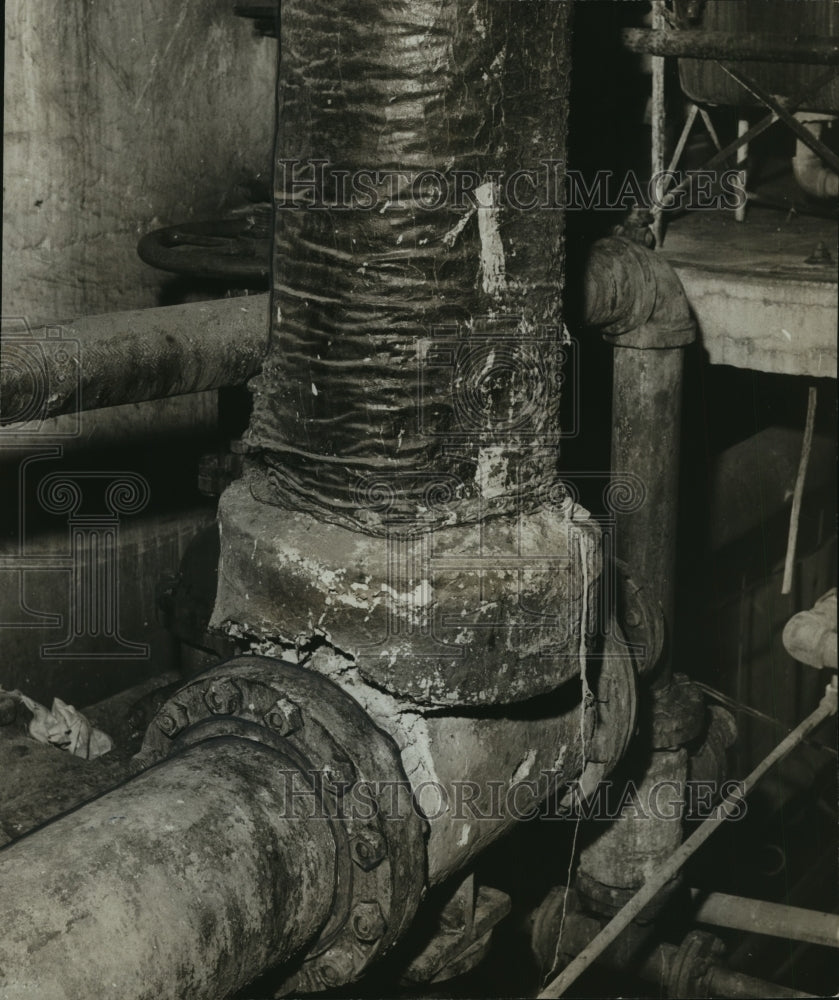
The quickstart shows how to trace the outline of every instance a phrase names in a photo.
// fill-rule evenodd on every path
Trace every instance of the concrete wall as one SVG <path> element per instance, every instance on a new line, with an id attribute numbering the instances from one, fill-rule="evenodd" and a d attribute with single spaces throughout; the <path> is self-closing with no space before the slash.
<path id="1" fill-rule="evenodd" d="M 276 42 L 256 35 L 251 22 L 232 15 L 233 0 L 137 0 L 133 4 L 86 0 L 60 5 L 43 0 L 9 0 L 6 5 L 2 310 L 4 336 L 90 314 L 153 306 L 172 300 L 172 277 L 140 262 L 135 249 L 139 237 L 154 228 L 194 219 L 217 217 L 224 205 L 236 199 L 238 186 L 266 174 L 272 160 Z M 154 595 L 161 578 L 175 574 L 187 542 L 214 517 L 213 505 L 197 493 L 198 456 L 217 447 L 216 393 L 206 394 L 83 414 L 77 434 L 67 437 L 67 417 L 45 423 L 38 435 L 21 439 L 11 428 L 0 429 L 0 683 L 48 701 L 55 695 L 82 706 L 175 664 L 178 645 L 160 629 Z M 38 496 L 36 480 L 53 471 L 84 484 L 90 473 L 132 472 L 146 481 L 151 499 L 146 509 L 122 520 L 118 546 L 120 631 L 130 642 L 150 644 L 147 658 L 67 660 L 44 653 L 69 629 L 73 580 L 67 565 L 68 526 L 48 517 Z M 50 462 L 27 466 L 28 486 L 21 478 L 26 457 L 49 445 L 60 449 Z M 102 559 L 92 550 L 87 557 L 98 565 Z"/>
<path id="2" fill-rule="evenodd" d="M 257 37 L 250 21 L 232 15 L 233 0 L 142 0 L 119 4 L 90 0 L 57 5 L 46 0 L 10 0 L 6 4 L 4 134 L 3 316 L 25 316 L 32 326 L 93 313 L 155 305 L 166 276 L 142 264 L 134 251 L 139 237 L 151 229 L 193 218 L 212 218 L 237 184 L 269 170 L 272 154 L 276 41 Z"/>

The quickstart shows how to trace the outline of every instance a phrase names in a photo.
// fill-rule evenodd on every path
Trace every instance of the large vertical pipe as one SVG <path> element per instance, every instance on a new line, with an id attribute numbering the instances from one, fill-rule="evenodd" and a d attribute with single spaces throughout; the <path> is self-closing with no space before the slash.
<path id="1" fill-rule="evenodd" d="M 564 265 L 562 197 L 570 58 L 570 2 L 489 0 L 397 0 L 384 4 L 339 0 L 286 0 L 282 11 L 272 337 L 263 372 L 254 382 L 254 413 L 247 441 L 267 465 L 269 485 L 260 498 L 373 534 L 474 522 L 539 506 L 556 473 L 563 346 L 561 287 Z"/>
<path id="2" fill-rule="evenodd" d="M 122 1000 L 181 1000 L 228 997 L 269 967 L 293 956 L 319 932 L 330 911 L 335 875 L 335 847 L 330 824 L 319 817 L 307 820 L 312 801 L 288 796 L 290 765 L 277 753 L 251 741 L 224 738 L 197 745 L 0 851 L 0 883 L 3 932 L 0 936 L 0 996 L 5 1000 L 84 1000 L 112 997 Z"/>
<path id="3" fill-rule="evenodd" d="M 251 424 L 244 439 L 243 500 L 220 505 L 222 549 L 219 591 L 212 623 L 275 639 L 324 631 L 376 686 L 420 704 L 496 704 L 529 699 L 580 673 L 586 636 L 596 628 L 600 527 L 573 502 L 559 481 L 560 389 L 569 342 L 563 326 L 565 144 L 570 73 L 570 0 L 363 0 L 283 0 L 281 21 L 271 333 L 262 373 L 249 383 L 255 396 Z M 249 550 L 230 541 L 243 525 L 269 521 L 256 507 L 284 510 L 265 533 L 285 550 L 279 574 L 265 569 L 264 546 Z M 264 586 L 269 575 L 279 577 L 275 592 Z M 327 613 L 314 612 L 328 590 Z"/>

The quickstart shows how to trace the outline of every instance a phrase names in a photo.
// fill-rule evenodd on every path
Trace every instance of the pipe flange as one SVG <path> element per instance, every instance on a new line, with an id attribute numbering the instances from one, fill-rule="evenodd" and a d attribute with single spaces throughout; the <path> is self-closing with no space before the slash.
<path id="1" fill-rule="evenodd" d="M 651 742 L 654 749 L 668 749 L 682 747 L 701 734 L 705 725 L 705 702 L 701 689 L 691 682 L 687 676 L 682 674 L 674 674 L 671 683 L 661 689 L 652 691 L 652 711 Z"/>
<path id="2" fill-rule="evenodd" d="M 162 706 L 148 729 L 134 768 L 141 770 L 186 747 L 215 737 L 238 736 L 272 747 L 293 766 L 295 775 L 306 775 L 307 787 L 298 793 L 311 796 L 315 814 L 331 824 L 336 844 L 336 881 L 332 911 L 321 933 L 282 991 L 314 992 L 356 981 L 373 961 L 383 956 L 412 920 L 425 886 L 425 825 L 410 796 L 394 794 L 394 788 L 410 789 L 395 743 L 375 725 L 354 699 L 329 679 L 311 670 L 268 657 L 246 655 L 232 659 L 193 679 Z"/>
<path id="3" fill-rule="evenodd" d="M 674 998 L 703 998 L 709 995 L 706 985 L 706 978 L 710 967 L 718 962 L 724 951 L 724 945 L 715 935 L 703 931 L 695 930 L 688 933 L 679 947 L 670 967 L 667 986 L 669 995 Z"/>
<path id="4" fill-rule="evenodd" d="M 582 870 L 578 870 L 574 884 L 580 900 L 587 909 L 601 916 L 611 918 L 621 910 L 639 891 L 640 885 L 627 887 L 607 885 Z M 681 872 L 667 883 L 660 893 L 643 908 L 635 919 L 635 923 L 644 924 L 652 922 L 664 909 L 683 885 Z"/>

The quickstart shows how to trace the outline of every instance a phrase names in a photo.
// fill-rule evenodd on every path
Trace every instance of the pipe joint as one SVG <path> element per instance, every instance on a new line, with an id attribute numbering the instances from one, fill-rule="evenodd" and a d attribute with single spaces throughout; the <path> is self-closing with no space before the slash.
<path id="1" fill-rule="evenodd" d="M 688 345 L 696 339 L 696 325 L 678 275 L 666 259 L 626 238 L 613 237 L 598 241 L 592 248 L 587 262 L 584 283 L 584 318 L 587 324 L 601 327 L 607 340 L 619 346 L 646 349 L 674 348 Z"/>
<path id="2" fill-rule="evenodd" d="M 651 744 L 653 749 L 659 750 L 680 748 L 700 736 L 705 725 L 705 703 L 701 689 L 691 683 L 686 675 L 674 673 L 669 684 L 652 690 Z"/>
<path id="3" fill-rule="evenodd" d="M 336 844 L 336 873 L 331 910 L 325 924 L 291 978 L 283 984 L 283 992 L 317 992 L 355 981 L 392 946 L 414 917 L 425 886 L 425 826 L 409 795 L 393 794 L 394 789 L 410 789 L 394 742 L 375 726 L 363 709 L 333 682 L 314 671 L 267 657 L 241 656 L 200 675 L 164 704 L 150 725 L 134 766 L 141 770 L 191 746 L 222 736 L 237 736 L 269 746 L 289 762 L 285 800 L 303 803 L 311 820 L 329 824 Z"/>

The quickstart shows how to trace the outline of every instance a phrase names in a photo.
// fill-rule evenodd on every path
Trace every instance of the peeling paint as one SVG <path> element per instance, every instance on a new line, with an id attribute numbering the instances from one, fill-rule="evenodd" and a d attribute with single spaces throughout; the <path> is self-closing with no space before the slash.
<path id="1" fill-rule="evenodd" d="M 477 213 L 480 244 L 480 258 L 483 290 L 488 296 L 497 297 L 503 294 L 506 289 L 506 268 L 503 244 L 500 232 L 500 209 L 497 183 L 487 182 L 478 187 L 474 192 L 477 204 Z"/>

